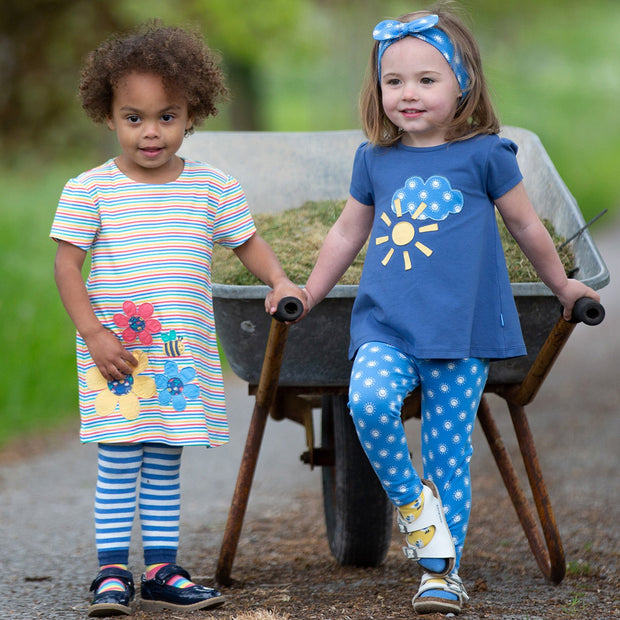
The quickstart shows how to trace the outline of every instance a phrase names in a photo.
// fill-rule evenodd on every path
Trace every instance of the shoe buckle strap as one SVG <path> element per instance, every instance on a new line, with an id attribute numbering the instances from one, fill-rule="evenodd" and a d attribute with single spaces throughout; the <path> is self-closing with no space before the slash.
<path id="1" fill-rule="evenodd" d="M 405 519 L 399 514 L 397 520 L 398 527 L 400 532 L 405 534 L 409 534 L 415 531 L 424 530 L 432 526 L 435 526 L 442 521 L 440 514 L 438 513 L 433 514 L 429 512 L 425 515 L 421 515 L 416 519 L 409 521 Z"/>
<path id="2" fill-rule="evenodd" d="M 401 533 L 405 534 L 409 534 L 424 528 L 421 528 L 418 523 L 412 522 L 407 522 L 403 520 L 399 519 L 398 522 L 398 528 Z"/>
<path id="3" fill-rule="evenodd" d="M 462 581 L 458 575 L 448 575 L 444 577 L 447 584 L 449 590 L 455 594 L 463 597 L 465 601 L 469 601 L 469 596 L 468 596 L 464 587 Z"/>
<path id="4" fill-rule="evenodd" d="M 439 577 L 426 573 L 423 576 L 421 586 L 418 592 L 418 595 L 426 591 L 434 589 L 443 590 L 458 596 L 461 603 L 465 603 L 469 601 L 469 597 L 459 576 L 456 574 Z M 441 585 L 433 583 L 428 583 L 431 581 L 442 581 Z"/>
<path id="5" fill-rule="evenodd" d="M 412 559 L 417 561 L 417 560 L 421 559 L 416 548 L 412 546 L 403 546 L 402 549 L 404 554 L 407 559 Z"/>
<path id="6" fill-rule="evenodd" d="M 191 581 L 190 574 L 186 570 L 179 566 L 175 564 L 168 564 L 160 568 L 154 577 L 154 581 L 155 581 L 160 585 L 165 585 L 167 581 L 169 581 L 171 577 L 179 575 L 185 578 L 189 581 Z"/>

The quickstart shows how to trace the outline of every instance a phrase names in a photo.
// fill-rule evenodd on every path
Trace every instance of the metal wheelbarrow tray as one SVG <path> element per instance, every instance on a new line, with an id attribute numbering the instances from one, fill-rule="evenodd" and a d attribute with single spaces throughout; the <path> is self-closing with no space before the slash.
<path id="1" fill-rule="evenodd" d="M 360 447 L 345 403 L 351 365 L 347 357 L 350 312 L 358 287 L 340 284 L 301 322 L 290 327 L 269 318 L 264 311 L 265 286 L 234 286 L 213 284 L 216 330 L 232 371 L 249 384 L 249 390 L 257 399 L 215 577 L 221 583 L 228 584 L 267 416 L 280 420 L 287 418 L 305 426 L 308 449 L 301 457 L 309 465 L 322 467 L 324 508 L 330 549 L 340 565 L 377 566 L 384 560 L 391 540 L 393 510 Z M 522 455 L 538 519 L 526 497 L 484 395 L 478 411 L 479 420 L 538 565 L 547 580 L 558 584 L 565 575 L 564 552 L 525 413 L 525 405 L 531 403 L 576 324 L 562 320 L 558 301 L 542 283 L 512 283 L 528 356 L 492 362 L 485 392 L 494 392 L 506 400 Z M 229 172 L 241 182 L 253 212 L 275 212 L 303 204 L 307 200 L 340 199 L 347 196 L 353 153 L 363 137 L 359 131 L 299 133 L 221 132 L 195 134 L 185 143 L 184 155 L 202 159 Z M 535 134 L 519 128 L 505 127 L 502 134 L 519 144 L 518 157 L 527 190 L 540 217 L 551 220 L 558 234 L 569 238 L 584 225 L 582 214 Z M 573 243 L 576 277 L 595 289 L 605 287 L 610 277 L 587 229 Z M 419 416 L 419 394 L 414 393 L 404 402 L 403 421 Z M 321 408 L 321 443 L 315 447 L 312 409 Z"/>

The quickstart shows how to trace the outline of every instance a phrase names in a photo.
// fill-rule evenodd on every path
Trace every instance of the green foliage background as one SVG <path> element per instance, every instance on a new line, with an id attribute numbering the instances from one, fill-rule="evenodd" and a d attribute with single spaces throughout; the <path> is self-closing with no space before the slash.
<path id="1" fill-rule="evenodd" d="M 0 258 L 0 340 L 4 349 L 0 377 L 0 445 L 19 434 L 46 430 L 77 416 L 74 368 L 73 329 L 62 308 L 53 283 L 54 244 L 47 237 L 59 194 L 66 179 L 114 154 L 116 145 L 108 130 L 89 124 L 75 97 L 82 57 L 106 36 L 155 17 L 172 24 L 196 24 L 203 30 L 210 46 L 221 52 L 233 97 L 205 129 L 253 129 L 283 131 L 313 131 L 358 128 L 357 97 L 371 47 L 370 31 L 378 21 L 427 6 L 421 2 L 392 0 L 137 0 L 5 0 L 0 16 Z M 610 225 L 620 194 L 615 177 L 620 167 L 620 119 L 615 106 L 620 97 L 620 3 L 616 0 L 502 0 L 464 0 L 470 24 L 479 41 L 487 75 L 503 123 L 525 127 L 537 133 L 587 218 L 607 207 L 612 212 L 598 225 Z"/>

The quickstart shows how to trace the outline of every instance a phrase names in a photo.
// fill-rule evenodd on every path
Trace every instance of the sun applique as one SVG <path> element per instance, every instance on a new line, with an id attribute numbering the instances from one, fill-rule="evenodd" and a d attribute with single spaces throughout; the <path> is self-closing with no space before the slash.
<path id="1" fill-rule="evenodd" d="M 426 233 L 437 232 L 439 228 L 438 222 L 445 220 L 449 215 L 460 213 L 463 207 L 463 196 L 461 191 L 452 188 L 448 179 L 440 176 L 433 176 L 425 181 L 419 177 L 411 177 L 406 181 L 404 186 L 395 192 L 392 199 L 390 212 L 382 212 L 381 220 L 388 230 L 388 234 L 381 234 L 376 237 L 375 242 L 377 246 L 386 244 L 387 250 L 380 264 L 387 266 L 395 255 L 401 254 L 401 264 L 405 271 L 413 268 L 412 250 L 417 250 L 428 258 L 433 254 L 433 249 L 426 244 Z"/>
<path id="2" fill-rule="evenodd" d="M 138 362 L 132 373 L 121 380 L 107 381 L 96 367 L 91 368 L 87 371 L 85 376 L 87 387 L 99 392 L 95 398 L 95 410 L 97 414 L 104 417 L 113 414 L 118 405 L 121 416 L 131 421 L 137 418 L 140 412 L 140 398 L 149 398 L 154 396 L 157 391 L 154 379 L 150 377 L 137 376 L 148 367 L 148 355 L 142 351 L 138 350 L 132 353 Z"/>
<path id="3" fill-rule="evenodd" d="M 154 311 L 153 305 L 149 303 L 143 303 L 138 307 L 131 301 L 124 301 L 123 306 L 124 314 L 115 314 L 113 318 L 114 322 L 118 327 L 123 328 L 122 337 L 127 343 L 133 343 L 137 338 L 143 346 L 150 346 L 153 342 L 152 334 L 158 334 L 161 330 L 161 326 L 160 322 L 152 318 Z"/>

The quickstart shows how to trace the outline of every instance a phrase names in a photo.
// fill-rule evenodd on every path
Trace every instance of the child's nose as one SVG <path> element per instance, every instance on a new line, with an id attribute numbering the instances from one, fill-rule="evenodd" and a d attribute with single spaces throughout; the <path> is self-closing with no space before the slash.
<path id="1" fill-rule="evenodd" d="M 417 97 L 417 87 L 413 84 L 405 84 L 403 91 L 403 98 L 409 100 L 416 99 Z"/>
<path id="2" fill-rule="evenodd" d="M 159 134 L 159 125 L 157 121 L 146 121 L 143 125 L 143 135 L 146 137 L 157 137 Z"/>

